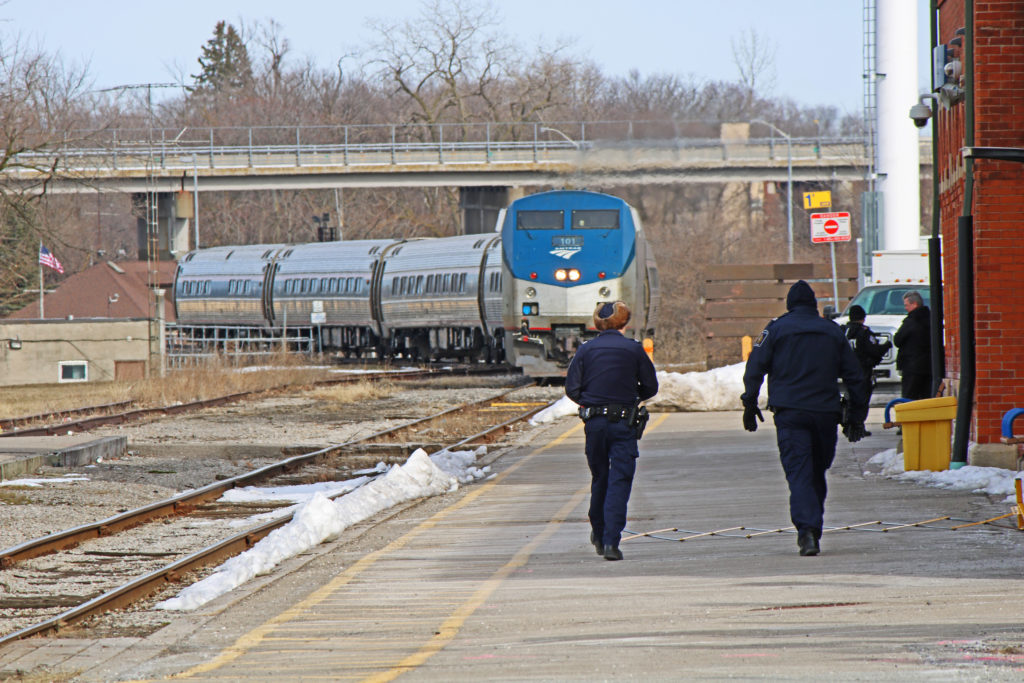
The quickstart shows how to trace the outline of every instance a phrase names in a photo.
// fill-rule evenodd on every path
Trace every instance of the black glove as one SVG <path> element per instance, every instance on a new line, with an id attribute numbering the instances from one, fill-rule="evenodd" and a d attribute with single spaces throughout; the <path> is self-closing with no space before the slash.
<path id="1" fill-rule="evenodd" d="M 862 422 L 852 422 L 843 425 L 843 434 L 851 443 L 859 441 L 867 435 L 864 423 Z"/>
<path id="2" fill-rule="evenodd" d="M 756 404 L 750 404 L 744 406 L 743 418 L 742 418 L 744 429 L 750 432 L 755 432 L 757 429 L 757 424 L 755 418 L 763 423 L 764 419 L 761 412 Z"/>

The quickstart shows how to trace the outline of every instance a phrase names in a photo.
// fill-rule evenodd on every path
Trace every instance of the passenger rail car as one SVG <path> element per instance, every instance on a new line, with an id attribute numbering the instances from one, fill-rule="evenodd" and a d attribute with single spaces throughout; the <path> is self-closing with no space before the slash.
<path id="1" fill-rule="evenodd" d="M 634 312 L 625 334 L 639 339 L 653 335 L 658 309 L 657 270 L 635 210 L 617 197 L 584 191 L 552 191 L 518 199 L 499 215 L 499 234 L 467 235 L 437 239 L 361 240 L 288 245 L 277 244 L 211 248 L 190 252 L 179 263 L 175 285 L 177 323 L 196 338 L 220 340 L 242 339 L 315 340 L 315 348 L 377 358 L 506 360 L 536 377 L 562 377 L 578 345 L 596 334 L 591 317 L 598 303 L 622 299 Z"/>
<path id="2" fill-rule="evenodd" d="M 659 293 L 657 267 L 636 211 L 622 199 L 604 194 L 582 191 L 554 191 L 530 195 L 512 203 L 500 217 L 506 285 L 504 291 L 507 359 L 532 376 L 563 376 L 578 345 L 597 335 L 592 318 L 597 303 L 622 300 L 632 309 L 632 318 L 623 334 L 639 340 L 653 336 L 657 320 Z"/>
<path id="3" fill-rule="evenodd" d="M 249 328 L 258 328 L 271 337 L 288 338 L 289 330 L 308 329 L 316 338 L 318 349 L 341 351 L 346 355 L 400 356 L 404 358 L 464 358 L 497 359 L 502 357 L 501 303 L 499 238 L 494 235 L 474 235 L 418 240 L 366 240 L 284 245 L 251 245 L 243 247 L 217 247 L 191 252 L 180 261 L 175 281 L 175 302 L 178 324 L 209 337 L 248 336 Z"/>

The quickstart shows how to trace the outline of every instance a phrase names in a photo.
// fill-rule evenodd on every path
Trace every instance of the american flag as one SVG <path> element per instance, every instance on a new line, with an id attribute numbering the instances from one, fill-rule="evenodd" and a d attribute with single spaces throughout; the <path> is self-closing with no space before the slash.
<path id="1" fill-rule="evenodd" d="M 63 275 L 64 270 L 62 265 L 56 257 L 44 246 L 40 244 L 38 260 L 39 263 L 57 271 Z"/>

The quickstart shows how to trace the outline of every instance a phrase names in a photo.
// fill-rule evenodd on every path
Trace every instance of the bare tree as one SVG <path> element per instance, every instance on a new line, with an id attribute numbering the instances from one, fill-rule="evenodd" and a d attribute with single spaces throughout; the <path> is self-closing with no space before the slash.
<path id="1" fill-rule="evenodd" d="M 734 62 L 739 72 L 740 83 L 747 92 L 747 113 L 752 111 L 751 106 L 756 97 L 765 97 L 771 94 L 775 84 L 775 63 L 776 45 L 771 41 L 760 36 L 755 29 L 751 28 L 741 34 L 738 39 L 732 39 L 731 43 Z"/>
<path id="2" fill-rule="evenodd" d="M 27 45 L 18 37 L 2 37 L 0 41 L 0 261 L 5 265 L 0 271 L 0 313 L 10 311 L 27 303 L 36 296 L 25 292 L 26 287 L 33 284 L 39 241 L 47 241 L 53 246 L 63 243 L 61 232 L 45 222 L 39 204 L 53 178 L 63 171 L 62 153 L 65 147 L 83 141 L 83 130 L 99 124 L 82 101 L 89 85 L 86 68 L 66 66 L 59 58 Z"/>

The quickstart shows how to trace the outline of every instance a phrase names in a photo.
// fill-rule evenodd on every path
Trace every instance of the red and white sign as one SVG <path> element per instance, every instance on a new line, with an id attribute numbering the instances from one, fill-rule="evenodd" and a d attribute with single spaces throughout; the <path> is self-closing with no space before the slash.
<path id="1" fill-rule="evenodd" d="M 849 212 L 835 212 L 831 213 L 818 213 L 810 215 L 811 229 L 811 243 L 819 243 L 851 241 L 850 216 Z"/>

